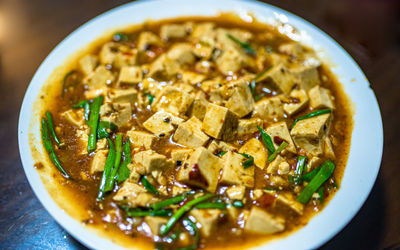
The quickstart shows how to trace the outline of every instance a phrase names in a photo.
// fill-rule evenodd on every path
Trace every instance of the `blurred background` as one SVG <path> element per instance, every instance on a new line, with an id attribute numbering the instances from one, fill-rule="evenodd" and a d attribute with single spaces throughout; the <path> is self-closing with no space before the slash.
<path id="1" fill-rule="evenodd" d="M 84 23 L 103 12 L 127 2 L 122 0 L 0 0 L 0 191 L 0 249 L 85 249 L 57 224 L 45 210 L 34 195 L 25 177 L 19 156 L 17 138 L 17 125 L 20 106 L 26 89 L 37 68 L 54 47 L 70 33 Z M 359 64 L 369 80 L 378 100 L 382 112 L 385 138 L 383 159 L 379 176 L 367 201 L 357 215 L 344 230 L 322 247 L 324 249 L 399 249 L 400 232 L 400 137 L 397 130 L 400 126 L 399 110 L 400 102 L 400 1 L 396 0 L 292 0 L 264 1 L 289 11 L 309 21 L 327 33 L 342 45 Z M 374 143 L 366 139 L 366 143 Z"/>

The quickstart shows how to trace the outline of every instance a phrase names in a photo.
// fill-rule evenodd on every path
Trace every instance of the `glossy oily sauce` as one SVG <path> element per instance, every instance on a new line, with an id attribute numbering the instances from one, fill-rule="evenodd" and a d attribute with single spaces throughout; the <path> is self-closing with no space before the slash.
<path id="1" fill-rule="evenodd" d="M 124 239 L 123 245 L 162 249 L 230 248 L 249 247 L 278 237 L 282 237 L 307 224 L 311 217 L 324 207 L 340 186 L 340 182 L 346 163 L 351 139 L 352 119 L 348 100 L 332 73 L 313 51 L 277 32 L 274 28 L 257 22 L 247 23 L 229 14 L 216 17 L 193 17 L 150 22 L 120 31 L 97 43 L 66 68 L 72 68 L 60 81 L 51 82 L 42 123 L 43 142 L 54 167 L 53 177 L 77 210 L 82 211 L 83 223 L 101 228 L 108 237 Z"/>

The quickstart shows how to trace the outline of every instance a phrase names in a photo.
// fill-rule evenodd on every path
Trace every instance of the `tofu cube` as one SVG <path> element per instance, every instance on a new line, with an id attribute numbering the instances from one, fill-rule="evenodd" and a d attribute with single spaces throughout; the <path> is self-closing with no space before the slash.
<path id="1" fill-rule="evenodd" d="M 265 74 L 265 78 L 269 80 L 276 87 L 283 92 L 283 93 L 288 94 L 290 93 L 295 83 L 293 80 L 293 77 L 288 68 L 283 64 L 279 64 L 275 66 L 274 66 Z"/>
<path id="2" fill-rule="evenodd" d="M 176 61 L 168 57 L 167 56 L 166 54 L 162 54 L 151 64 L 148 75 L 151 77 L 164 78 L 170 78 L 174 76 L 180 72 L 180 64 Z"/>
<path id="3" fill-rule="evenodd" d="M 84 125 L 85 124 L 84 113 L 83 109 L 69 109 L 61 114 L 61 116 L 65 118 L 68 122 L 75 126 L 80 127 Z"/>
<path id="4" fill-rule="evenodd" d="M 187 26 L 184 24 L 165 24 L 161 27 L 160 32 L 160 36 L 163 40 L 167 40 L 173 38 L 184 38 L 187 34 Z"/>
<path id="5" fill-rule="evenodd" d="M 309 90 L 308 94 L 310 98 L 310 104 L 313 109 L 318 109 L 323 108 L 334 109 L 333 98 L 328 89 L 319 86 L 315 86 L 315 87 Z"/>
<path id="6" fill-rule="evenodd" d="M 210 138 L 201 130 L 202 122 L 195 117 L 191 117 L 190 119 L 185 122 L 181 123 L 178 127 L 173 137 L 174 141 L 175 141 L 180 144 L 190 147 L 197 147 L 204 146 Z"/>
<path id="7" fill-rule="evenodd" d="M 204 189 L 210 192 L 215 192 L 217 186 L 222 163 L 220 159 L 205 148 L 203 147 L 198 147 L 190 156 L 186 163 L 179 169 L 177 176 L 177 180 L 187 184 L 199 187 Z"/>
<path id="8" fill-rule="evenodd" d="M 291 116 L 295 114 L 304 109 L 307 105 L 309 101 L 308 95 L 307 95 L 306 91 L 301 89 L 302 90 L 300 90 L 295 89 L 290 92 L 290 95 L 289 95 L 292 101 L 283 105 L 283 108 L 286 113 Z"/>
<path id="9" fill-rule="evenodd" d="M 228 108 L 217 105 L 210 103 L 207 108 L 207 110 L 203 122 L 202 127 L 205 133 L 212 137 L 217 139 L 221 139 L 225 141 L 230 141 L 235 138 L 238 122 L 236 115 L 231 112 Z"/>
<path id="10" fill-rule="evenodd" d="M 92 161 L 90 170 L 90 174 L 93 174 L 97 172 L 103 172 L 104 170 L 105 163 L 108 155 L 109 150 L 105 149 L 103 149 L 97 151 Z"/>
<path id="11" fill-rule="evenodd" d="M 241 117 L 245 116 L 251 112 L 253 110 L 254 106 L 254 100 L 252 94 L 248 85 L 246 82 L 241 82 L 234 85 L 233 93 L 226 103 L 226 107 L 235 114 L 239 117 Z"/>
<path id="12" fill-rule="evenodd" d="M 121 67 L 118 80 L 118 85 L 122 84 L 120 83 L 131 84 L 135 84 L 141 82 L 143 79 L 142 71 L 141 67 L 137 66 L 123 66 L 125 67 Z"/>
<path id="13" fill-rule="evenodd" d="M 152 105 L 157 111 L 163 110 L 177 116 L 185 114 L 190 107 L 194 99 L 193 95 L 179 89 L 171 86 L 168 86 L 163 88 L 161 92 L 158 94 Z"/>
<path id="14" fill-rule="evenodd" d="M 179 161 L 181 162 L 181 164 L 187 160 L 192 152 L 195 151 L 192 149 L 174 149 L 171 153 L 171 158 L 175 163 Z"/>
<path id="15" fill-rule="evenodd" d="M 112 65 L 115 59 L 116 53 L 116 49 L 117 45 L 115 43 L 111 42 L 104 44 L 101 49 L 99 55 L 99 59 L 102 65 Z"/>
<path id="16" fill-rule="evenodd" d="M 232 46 L 225 49 L 220 56 L 215 59 L 215 62 L 220 72 L 226 75 L 237 72 L 237 71 L 248 63 L 249 59 L 245 52 L 240 49 L 242 48 L 237 48 Z"/>
<path id="17" fill-rule="evenodd" d="M 331 114 L 329 113 L 298 121 L 295 125 L 290 132 L 297 146 L 303 149 L 307 152 L 313 155 L 318 156 L 323 153 L 323 145 L 322 140 L 324 135 L 329 129 L 329 125 Z"/>
<path id="18" fill-rule="evenodd" d="M 152 45 L 158 46 L 162 46 L 162 43 L 159 37 L 153 33 L 148 31 L 144 31 L 140 33 L 138 40 L 137 46 L 138 50 L 142 50 L 141 51 L 149 49 L 149 46 Z"/>
<path id="19" fill-rule="evenodd" d="M 239 119 L 238 123 L 237 134 L 239 136 L 241 136 L 253 133 L 258 131 L 257 126 L 262 127 L 263 123 L 263 122 L 261 119 L 257 118 L 252 118 L 248 119 Z"/>
<path id="20" fill-rule="evenodd" d="M 129 181 L 125 181 L 122 186 L 117 192 L 114 196 L 113 199 L 120 202 L 122 201 L 128 206 L 132 208 L 139 207 L 147 207 L 159 201 L 160 200 L 149 193 L 147 191 L 145 188 L 135 183 L 133 183 Z"/>
<path id="21" fill-rule="evenodd" d="M 104 88 L 105 87 L 113 82 L 115 78 L 112 72 L 106 68 L 107 67 L 101 65 L 97 67 L 93 73 L 89 75 L 87 80 L 86 80 L 89 90 L 98 89 Z"/>
<path id="22" fill-rule="evenodd" d="M 243 199 L 245 194 L 246 188 L 245 186 L 231 186 L 225 192 L 229 199 L 236 200 L 241 200 Z"/>
<path id="23" fill-rule="evenodd" d="M 248 217 L 244 228 L 245 232 L 247 232 L 259 234 L 271 234 L 283 231 L 285 228 L 285 221 L 283 218 L 279 217 L 274 217 L 270 214 L 262 209 L 255 206 L 253 206 Z"/>
<path id="24" fill-rule="evenodd" d="M 168 222 L 168 218 L 156 216 L 146 216 L 144 219 L 145 222 L 149 227 L 153 236 L 159 235 L 160 227 Z"/>
<path id="25" fill-rule="evenodd" d="M 143 166 L 145 170 L 145 174 L 149 174 L 153 172 L 154 171 L 160 170 L 164 170 L 172 166 L 172 162 L 168 160 L 167 159 L 165 155 L 159 154 L 151 150 L 146 150 L 148 151 L 141 151 L 135 154 L 133 157 L 134 162 Z"/>
<path id="26" fill-rule="evenodd" d="M 203 98 L 196 98 L 193 102 L 189 109 L 187 113 L 189 117 L 196 117 L 200 120 L 202 121 L 204 119 L 207 109 L 209 102 Z"/>
<path id="27" fill-rule="evenodd" d="M 193 53 L 193 49 L 191 44 L 187 43 L 179 43 L 179 44 L 172 45 L 174 46 L 167 52 L 167 57 L 175 61 L 180 65 L 185 64 L 190 64 L 194 62 L 195 61 L 195 57 Z"/>
<path id="28" fill-rule="evenodd" d="M 222 156 L 223 166 L 222 175 L 220 181 L 222 183 L 232 185 L 240 185 L 252 188 L 254 185 L 254 173 L 255 169 L 254 165 L 246 168 L 243 167 L 243 162 L 248 158 L 246 158 L 240 154 L 229 151 Z"/>
<path id="29" fill-rule="evenodd" d="M 283 118 L 284 111 L 283 110 L 281 101 L 279 97 L 275 96 L 276 97 L 264 98 L 256 103 L 255 106 L 253 114 L 254 117 L 258 117 L 267 120 L 271 120 L 269 121 L 275 120 L 275 121 L 280 119 Z"/>
<path id="30" fill-rule="evenodd" d="M 157 139 L 157 137 L 153 135 L 146 132 L 131 130 L 130 129 L 127 133 L 127 137 L 128 136 L 133 147 L 149 149 L 151 149 L 154 145 Z"/>
<path id="31" fill-rule="evenodd" d="M 326 156 L 331 159 L 334 160 L 336 159 L 335 154 L 331 141 L 328 136 L 325 136 L 323 140 L 324 144 L 324 152 L 325 156 Z"/>
<path id="32" fill-rule="evenodd" d="M 197 222 L 201 224 L 200 231 L 201 235 L 205 237 L 210 237 L 212 234 L 217 228 L 218 222 L 221 212 L 221 210 L 217 209 L 192 209 L 189 214 L 195 218 Z"/>
<path id="33" fill-rule="evenodd" d="M 101 106 L 100 110 L 100 114 L 101 120 L 105 121 L 109 121 L 113 123 L 119 127 L 121 127 L 129 122 L 131 118 L 132 112 L 130 103 L 106 103 Z"/>
<path id="34" fill-rule="evenodd" d="M 239 153 L 240 153 L 248 154 L 254 157 L 254 162 L 256 166 L 262 169 L 266 166 L 268 155 L 268 151 L 265 147 L 261 141 L 255 138 L 253 138 L 249 140 L 239 149 Z"/>
<path id="35" fill-rule="evenodd" d="M 316 86 L 320 84 L 319 72 L 318 71 L 317 67 L 309 66 L 300 66 L 293 68 L 290 70 L 293 74 L 294 82 L 299 85 L 301 89 L 303 89 L 307 91 Z"/>
<path id="36" fill-rule="evenodd" d="M 86 55 L 79 60 L 79 68 L 86 76 L 92 73 L 96 67 L 98 63 L 98 59 L 97 56 L 92 55 L 88 54 L 89 55 Z"/>
<path id="37" fill-rule="evenodd" d="M 268 165 L 267 169 L 267 173 L 270 174 L 277 174 L 281 175 L 284 174 L 288 174 L 290 170 L 290 166 L 286 160 L 282 157 L 279 155 L 277 155 L 275 159 Z"/>
<path id="38" fill-rule="evenodd" d="M 138 97 L 138 93 L 136 89 L 132 88 L 127 88 L 129 89 L 110 89 L 107 94 L 106 102 L 117 103 L 132 103 L 137 101 Z"/>
<path id="39" fill-rule="evenodd" d="M 188 83 L 192 85 L 200 83 L 206 78 L 206 75 L 193 72 L 189 71 L 184 71 L 182 74 L 182 78 L 181 78 L 183 82 Z"/>
<path id="40" fill-rule="evenodd" d="M 175 129 L 174 125 L 178 125 L 183 122 L 183 119 L 182 119 L 171 114 L 163 111 L 159 111 L 154 114 L 143 123 L 143 126 L 149 131 L 158 136 L 164 136 L 169 135 L 172 131 L 176 130 Z"/>
<path id="41" fill-rule="evenodd" d="M 283 205 L 287 207 L 299 215 L 303 215 L 304 205 L 299 202 L 297 202 L 291 193 L 285 192 L 281 192 L 275 196 L 277 204 L 279 204 Z"/>
<path id="42" fill-rule="evenodd" d="M 288 129 L 286 122 L 279 122 L 271 125 L 266 129 L 266 133 L 270 136 L 273 142 L 275 149 L 276 149 L 281 145 L 278 145 L 275 141 L 275 137 L 279 137 L 281 139 L 285 140 L 288 144 L 288 145 L 284 151 L 286 150 L 295 154 L 297 153 L 296 149 L 291 136 Z"/>

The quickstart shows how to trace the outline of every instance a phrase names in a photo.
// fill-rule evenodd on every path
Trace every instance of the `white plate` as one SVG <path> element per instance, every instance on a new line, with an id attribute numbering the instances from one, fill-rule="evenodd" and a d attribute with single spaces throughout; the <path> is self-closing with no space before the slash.
<path id="1" fill-rule="evenodd" d="M 41 65 L 34 76 L 27 90 L 20 113 L 18 132 L 21 158 L 26 175 L 33 190 L 43 205 L 60 225 L 78 240 L 90 248 L 103 249 L 119 249 L 116 245 L 109 240 L 101 237 L 85 228 L 80 222 L 73 219 L 55 203 L 46 190 L 37 171 L 33 167 L 34 163 L 29 145 L 28 133 L 32 133 L 35 140 L 35 144 L 40 145 L 39 114 L 33 110 L 33 103 L 37 98 L 43 84 L 56 67 L 62 65 L 65 59 L 76 51 L 93 41 L 107 30 L 131 24 L 141 23 L 147 19 L 159 19 L 172 17 L 193 15 L 212 16 L 221 11 L 233 11 L 237 13 L 244 19 L 251 18 L 245 13 L 250 10 L 259 21 L 275 24 L 279 22 L 289 24 L 281 26 L 282 32 L 291 31 L 291 24 L 299 31 L 298 35 L 291 37 L 315 49 L 321 58 L 328 61 L 332 65 L 332 70 L 338 77 L 355 106 L 354 127 L 349 158 L 340 189 L 321 213 L 311 219 L 305 227 L 285 238 L 274 241 L 258 247 L 264 249 L 304 249 L 317 248 L 326 242 L 341 230 L 352 219 L 363 204 L 372 188 L 379 170 L 381 160 L 383 144 L 383 133 L 381 117 L 377 101 L 366 77 L 351 57 L 331 38 L 323 32 L 308 22 L 292 14 L 278 8 L 263 3 L 252 1 L 228 0 L 176 0 L 156 1 L 142 1 L 126 4 L 105 13 L 84 24 L 61 42 L 49 55 Z M 29 123 L 34 120 L 34 124 Z"/>

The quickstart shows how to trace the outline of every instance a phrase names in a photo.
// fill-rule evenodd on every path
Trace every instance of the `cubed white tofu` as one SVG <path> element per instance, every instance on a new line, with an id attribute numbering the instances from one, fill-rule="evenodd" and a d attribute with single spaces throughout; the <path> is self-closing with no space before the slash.
<path id="1" fill-rule="evenodd" d="M 247 115 L 248 114 L 253 110 L 254 106 L 254 100 L 251 92 L 249 87 L 247 83 L 245 81 L 234 84 L 234 87 L 233 92 L 231 96 L 228 100 L 225 106 L 240 118 Z"/>
<path id="2" fill-rule="evenodd" d="M 232 113 L 228 108 L 217 105 L 210 103 L 207 108 L 207 110 L 204 118 L 202 127 L 205 133 L 217 139 L 221 139 L 225 141 L 229 141 L 233 140 L 236 134 L 237 124 L 238 126 L 238 120 L 235 114 Z"/>
<path id="3" fill-rule="evenodd" d="M 148 49 L 150 45 L 161 46 L 162 46 L 162 43 L 159 37 L 153 33 L 148 31 L 144 31 L 140 33 L 138 40 L 137 46 L 138 50 L 146 50 Z"/>
<path id="4" fill-rule="evenodd" d="M 277 155 L 275 159 L 268 165 L 267 170 L 266 172 L 269 174 L 278 174 L 280 175 L 289 173 L 290 167 L 288 163 L 284 158 L 279 155 Z"/>
<path id="5" fill-rule="evenodd" d="M 87 83 L 89 90 L 100 89 L 105 87 L 113 82 L 115 78 L 112 72 L 106 68 L 107 67 L 101 65 L 96 68 L 94 72 L 91 73 L 88 77 L 85 82 Z"/>
<path id="6" fill-rule="evenodd" d="M 303 89 L 307 91 L 315 86 L 319 85 L 320 83 L 319 75 L 317 67 L 313 67 L 309 66 L 308 67 L 304 66 L 297 66 L 299 67 L 291 68 L 290 72 L 291 71 L 293 75 L 294 82 L 299 85 L 301 89 Z"/>
<path id="7" fill-rule="evenodd" d="M 182 74 L 182 78 L 181 78 L 183 82 L 188 83 L 193 85 L 199 83 L 201 83 L 206 77 L 206 75 L 193 72 L 189 71 L 184 71 Z"/>
<path id="8" fill-rule="evenodd" d="M 147 191 L 145 188 L 135 183 L 133 183 L 129 181 L 125 181 L 122 186 L 117 192 L 114 196 L 113 199 L 117 201 L 123 202 L 130 207 L 134 208 L 137 207 L 146 207 L 159 201 L 160 200 L 149 193 Z"/>
<path id="9" fill-rule="evenodd" d="M 294 57 L 298 57 L 305 52 L 303 47 L 300 44 L 291 42 L 289 43 L 285 43 L 279 46 L 278 51 L 287 55 L 294 56 Z"/>
<path id="10" fill-rule="evenodd" d="M 97 172 L 101 172 L 105 170 L 104 169 L 105 164 L 108 154 L 109 150 L 105 149 L 101 150 L 98 150 L 93 158 L 90 169 L 90 174 L 93 174 Z"/>
<path id="11" fill-rule="evenodd" d="M 260 208 L 253 206 L 248 217 L 246 221 L 245 228 L 244 228 L 246 232 L 248 232 L 260 234 L 271 234 L 283 231 L 285 228 L 285 221 L 283 218 L 279 217 L 273 217 L 272 215 L 265 211 Z"/>
<path id="12" fill-rule="evenodd" d="M 181 162 L 181 164 L 187 160 L 192 152 L 195 150 L 191 149 L 187 149 L 181 148 L 183 149 L 176 149 L 172 150 L 171 154 L 171 158 L 175 163 L 179 161 Z"/>
<path id="13" fill-rule="evenodd" d="M 151 64 L 148 75 L 151 77 L 171 78 L 172 77 L 179 73 L 180 69 L 180 64 L 176 61 L 168 57 L 167 56 L 166 54 L 162 54 Z"/>
<path id="14" fill-rule="evenodd" d="M 209 151 L 203 147 L 199 147 L 193 152 L 183 166 L 181 166 L 177 175 L 177 180 L 187 184 L 203 188 L 210 192 L 215 192 L 217 186 L 222 163 L 220 159 Z"/>
<path id="15" fill-rule="evenodd" d="M 285 94 L 289 94 L 293 87 L 295 83 L 294 84 L 293 76 L 290 72 L 288 68 L 283 64 L 279 64 L 275 66 L 274 66 L 266 73 L 264 78 L 268 79 L 271 83 Z"/>
<path id="16" fill-rule="evenodd" d="M 303 149 L 307 152 L 313 155 L 318 156 L 323 153 L 323 142 L 322 140 L 324 135 L 329 129 L 329 125 L 331 114 L 329 113 L 298 121 L 292 129 L 290 133 L 297 146 Z"/>
<path id="17" fill-rule="evenodd" d="M 197 24 L 193 27 L 193 31 L 191 34 L 192 39 L 195 41 L 199 42 L 201 41 L 211 45 L 215 45 L 216 34 L 215 27 L 215 23 L 209 22 L 206 22 Z"/>
<path id="18" fill-rule="evenodd" d="M 295 212 L 299 215 L 303 215 L 304 205 L 299 202 L 297 202 L 291 193 L 285 192 L 280 192 L 279 194 L 275 195 L 277 204 L 281 204 L 289 208 Z"/>
<path id="19" fill-rule="evenodd" d="M 249 140 L 239 149 L 239 153 L 249 154 L 250 155 L 254 157 L 254 162 L 256 166 L 262 169 L 266 166 L 268 156 L 268 152 L 267 150 L 261 141 L 255 138 L 253 138 Z"/>
<path id="20" fill-rule="evenodd" d="M 163 110 L 177 116 L 185 114 L 191 105 L 194 100 L 193 95 L 172 86 L 165 86 L 161 91 L 153 102 L 152 106 L 158 111 Z"/>
<path id="21" fill-rule="evenodd" d="M 145 174 L 149 174 L 153 172 L 154 171 L 167 169 L 173 165 L 172 161 L 168 160 L 167 159 L 165 155 L 159 154 L 151 150 L 147 150 L 145 151 L 141 151 L 137 153 L 133 156 L 133 159 L 135 163 L 140 164 L 145 167 Z"/>
<path id="22" fill-rule="evenodd" d="M 123 66 L 125 67 L 121 67 L 118 80 L 118 84 L 122 83 L 129 84 L 135 84 L 141 82 L 143 78 L 142 71 L 141 67 L 137 66 Z"/>
<path id="23" fill-rule="evenodd" d="M 131 130 L 130 129 L 127 133 L 127 137 L 128 136 L 133 147 L 143 148 L 147 149 L 151 149 L 155 143 L 157 139 L 157 137 L 153 135 L 146 132 Z"/>
<path id="24" fill-rule="evenodd" d="M 100 62 L 105 65 L 112 65 L 115 59 L 116 54 L 115 50 L 116 51 L 117 44 L 113 43 L 114 42 L 111 42 L 104 44 L 101 49 L 99 55 Z"/>
<path id="25" fill-rule="evenodd" d="M 325 136 L 323 140 L 324 142 L 324 152 L 325 156 L 326 156 L 331 159 L 334 160 L 336 159 L 335 154 L 331 141 L 328 136 Z"/>
<path id="26" fill-rule="evenodd" d="M 278 138 L 282 139 L 288 143 L 288 145 L 285 150 L 296 154 L 297 152 L 291 136 L 288 129 L 286 122 L 279 122 L 271 125 L 266 129 L 266 133 L 270 136 L 273 142 L 275 149 L 276 149 L 281 145 L 279 145 L 274 141 L 276 141 L 275 137 L 277 137 L 278 141 L 280 141 Z"/>
<path id="27" fill-rule="evenodd" d="M 272 121 L 273 120 L 277 121 L 278 120 L 282 118 L 283 118 L 284 111 L 283 110 L 281 101 L 279 97 L 275 96 L 276 97 L 264 98 L 262 99 L 255 104 L 255 106 L 253 114 L 254 117 L 259 117 L 263 119 Z"/>
<path id="28" fill-rule="evenodd" d="M 61 114 L 61 116 L 65 118 L 68 122 L 75 126 L 80 127 L 84 125 L 85 123 L 84 113 L 83 109 L 69 109 Z"/>
<path id="29" fill-rule="evenodd" d="M 189 117 L 193 117 L 192 116 L 196 117 L 200 120 L 202 121 L 204 119 L 207 109 L 207 107 L 209 103 L 206 99 L 202 98 L 196 98 L 193 102 L 189 109 L 187 113 Z"/>
<path id="30" fill-rule="evenodd" d="M 200 232 L 202 236 L 207 237 L 211 236 L 213 232 L 217 229 L 218 221 L 219 218 L 221 213 L 221 210 L 217 209 L 194 209 L 190 211 L 190 215 L 192 215 L 201 226 L 200 228 Z"/>
<path id="31" fill-rule="evenodd" d="M 263 122 L 261 119 L 257 118 L 252 118 L 248 119 L 239 119 L 237 131 L 237 135 L 240 136 L 241 136 L 253 133 L 258 131 L 258 130 L 257 126 L 262 127 Z"/>
<path id="32" fill-rule="evenodd" d="M 214 50 L 214 46 L 213 45 L 208 43 L 205 41 L 201 41 L 198 43 L 194 44 L 193 51 L 194 54 L 198 57 L 206 60 L 210 59 L 212 55 Z"/>
<path id="33" fill-rule="evenodd" d="M 136 102 L 138 97 L 138 93 L 136 89 L 132 88 L 127 88 L 129 89 L 110 89 L 107 94 L 106 101 L 106 102 L 117 103 L 131 103 Z"/>
<path id="34" fill-rule="evenodd" d="M 208 145 L 207 149 L 211 152 L 214 153 L 214 154 L 222 151 L 223 152 L 232 151 L 237 150 L 236 147 L 228 143 L 222 142 L 224 141 L 218 141 L 214 140 Z"/>
<path id="35" fill-rule="evenodd" d="M 215 62 L 220 72 L 226 75 L 234 73 L 238 71 L 239 69 L 248 64 L 250 60 L 243 50 L 239 48 L 233 47 L 229 47 L 224 50 L 223 51 L 221 55 L 215 59 Z"/>
<path id="36" fill-rule="evenodd" d="M 178 127 L 173 137 L 174 141 L 175 141 L 180 144 L 183 145 L 190 147 L 198 147 L 203 146 L 208 142 L 209 138 L 201 129 L 202 124 L 200 120 L 195 117 L 191 117 L 190 119 L 185 122 L 181 123 Z"/>
<path id="37" fill-rule="evenodd" d="M 223 168 L 221 177 L 220 182 L 231 185 L 240 185 L 252 188 L 254 185 L 254 172 L 255 170 L 254 165 L 246 168 L 245 169 L 242 163 L 248 159 L 240 154 L 229 151 L 225 154 L 222 157 L 223 164 Z"/>
<path id="38" fill-rule="evenodd" d="M 159 235 L 160 227 L 168 222 L 168 218 L 156 216 L 146 216 L 144 219 L 145 222 L 149 227 L 153 236 Z"/>
<path id="39" fill-rule="evenodd" d="M 176 126 L 183 122 L 183 119 L 182 119 L 171 114 L 167 112 L 161 111 L 159 111 L 154 114 L 143 123 L 143 126 L 149 131 L 156 135 L 160 136 L 164 136 L 168 135 L 173 131 L 175 130 L 175 126 Z"/>
<path id="40" fill-rule="evenodd" d="M 113 123 L 119 127 L 121 127 L 129 122 L 131 118 L 132 112 L 130 103 L 106 103 L 101 106 L 100 111 L 100 116 L 102 121 L 109 121 Z"/>
<path id="41" fill-rule="evenodd" d="M 175 185 L 172 188 L 172 195 L 175 196 L 188 192 L 192 189 L 189 188 Z"/>
<path id="42" fill-rule="evenodd" d="M 333 98 L 329 90 L 325 88 L 319 86 L 315 86 L 315 87 L 309 90 L 308 94 L 310 98 L 310 105 L 313 109 L 326 108 L 330 109 L 334 109 Z"/>
<path id="43" fill-rule="evenodd" d="M 161 27 L 160 32 L 160 36 L 163 40 L 167 40 L 173 38 L 184 38 L 188 34 L 187 30 L 187 26 L 184 24 L 165 24 Z"/>
<path id="44" fill-rule="evenodd" d="M 87 54 L 79 60 L 79 68 L 86 76 L 92 73 L 96 67 L 98 62 L 98 60 L 97 56 L 93 55 Z"/>
<path id="45" fill-rule="evenodd" d="M 127 67 L 135 65 L 137 60 L 136 55 L 137 57 L 137 49 L 133 49 L 127 48 L 120 51 L 119 51 L 115 54 L 115 58 L 112 66 L 116 69 L 120 69 L 119 70 L 124 67 Z"/>
<path id="46" fill-rule="evenodd" d="M 295 89 L 290 92 L 290 102 L 283 105 L 283 108 L 286 113 L 291 116 L 297 113 L 306 107 L 309 101 L 309 100 L 308 96 L 305 90 L 299 90 Z"/>
<path id="47" fill-rule="evenodd" d="M 194 62 L 195 61 L 195 57 L 193 53 L 192 45 L 188 43 L 181 43 L 173 45 L 167 52 L 167 57 L 175 61 L 180 65 L 185 64 L 190 64 Z"/>
<path id="48" fill-rule="evenodd" d="M 245 194 L 246 188 L 245 186 L 231 186 L 225 192 L 229 199 L 236 200 L 241 200 L 243 199 Z"/>

